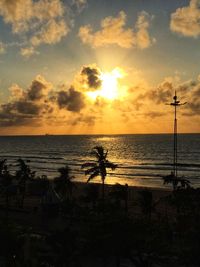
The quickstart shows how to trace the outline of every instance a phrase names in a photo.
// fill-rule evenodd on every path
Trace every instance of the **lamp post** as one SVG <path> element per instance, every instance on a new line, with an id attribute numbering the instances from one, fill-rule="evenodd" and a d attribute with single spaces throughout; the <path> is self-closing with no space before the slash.
<path id="1" fill-rule="evenodd" d="M 176 179 L 177 177 L 177 158 L 178 154 L 177 147 L 177 107 L 182 106 L 180 105 L 184 105 L 188 102 L 180 103 L 180 100 L 179 102 L 178 98 L 176 94 L 176 92 L 175 90 L 175 94 L 173 98 L 173 102 L 167 105 L 170 105 L 174 107 L 174 138 L 173 155 L 173 174 Z"/>

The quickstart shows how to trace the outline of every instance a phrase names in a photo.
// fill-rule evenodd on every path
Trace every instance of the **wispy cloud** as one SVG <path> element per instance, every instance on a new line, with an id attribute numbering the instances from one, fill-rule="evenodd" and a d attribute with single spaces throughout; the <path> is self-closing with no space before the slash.
<path id="1" fill-rule="evenodd" d="M 27 47 L 23 48 L 20 49 L 20 54 L 25 57 L 28 58 L 35 54 L 39 54 L 38 50 L 37 52 L 36 50 L 32 45 L 31 47 Z"/>
<path id="2" fill-rule="evenodd" d="M 4 43 L 0 41 L 0 54 L 4 54 L 6 51 L 6 47 Z"/>

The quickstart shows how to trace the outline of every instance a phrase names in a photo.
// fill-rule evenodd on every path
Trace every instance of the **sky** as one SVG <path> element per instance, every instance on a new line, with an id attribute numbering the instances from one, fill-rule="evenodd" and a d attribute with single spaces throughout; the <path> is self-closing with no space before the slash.
<path id="1" fill-rule="evenodd" d="M 173 129 L 173 107 L 165 104 L 171 103 L 175 90 L 180 101 L 187 104 L 178 108 L 178 131 L 184 133 L 196 133 L 200 131 L 200 0 L 176 0 L 172 1 L 156 0 L 0 0 L 0 135 L 65 134 L 114 134 L 149 133 L 171 133 Z"/>

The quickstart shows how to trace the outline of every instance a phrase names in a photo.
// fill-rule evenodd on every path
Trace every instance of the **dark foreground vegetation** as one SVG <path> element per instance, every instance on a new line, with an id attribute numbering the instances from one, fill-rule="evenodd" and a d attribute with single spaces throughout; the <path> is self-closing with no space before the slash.
<path id="1" fill-rule="evenodd" d="M 200 266 L 200 189 L 193 189 L 184 179 L 175 181 L 173 176 L 165 177 L 164 182 L 172 184 L 173 190 L 169 191 L 152 189 L 136 188 L 118 184 L 111 186 L 104 186 L 108 168 L 114 169 L 118 166 L 107 160 L 107 152 L 101 147 L 93 148 L 94 161 L 85 163 L 82 167 L 89 181 L 99 175 L 102 180 L 102 185 L 91 183 L 75 183 L 69 167 L 65 166 L 58 170 L 59 175 L 51 182 L 45 176 L 39 177 L 30 168 L 27 163 L 21 159 L 17 161 L 15 174 L 10 174 L 6 160 L 0 161 L 0 188 L 1 192 L 0 205 L 0 266 L 55 267 L 97 267 L 104 266 L 113 267 L 128 266 L 136 267 L 177 266 Z"/>

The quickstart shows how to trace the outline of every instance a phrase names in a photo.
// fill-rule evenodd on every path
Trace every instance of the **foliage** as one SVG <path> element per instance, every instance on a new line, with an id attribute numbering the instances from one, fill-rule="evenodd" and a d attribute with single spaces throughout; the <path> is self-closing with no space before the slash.
<path id="1" fill-rule="evenodd" d="M 31 181 L 35 176 L 35 172 L 31 171 L 30 167 L 27 165 L 23 159 L 19 159 L 17 160 L 18 164 L 16 165 L 20 168 L 16 171 L 16 178 L 18 181 L 19 192 L 21 196 L 21 201 L 20 205 L 23 207 L 25 195 L 26 193 L 26 185 L 27 181 Z"/>
<path id="2" fill-rule="evenodd" d="M 56 192 L 62 196 L 64 200 L 65 199 L 67 198 L 69 199 L 72 195 L 74 187 L 75 189 L 75 185 L 73 182 L 74 176 L 71 175 L 71 170 L 67 164 L 66 166 L 58 169 L 58 171 L 60 174 L 59 176 L 54 179 L 55 188 Z"/>
<path id="3" fill-rule="evenodd" d="M 5 201 L 8 209 L 9 203 L 11 192 L 10 188 L 11 189 L 13 178 L 11 174 L 9 173 L 7 164 L 6 163 L 7 160 L 5 159 L 1 161 L 0 162 L 0 182 L 1 190 L 3 194 L 4 196 L 5 194 Z"/>
<path id="4" fill-rule="evenodd" d="M 29 192 L 33 195 L 44 196 L 47 191 L 49 187 L 49 183 L 50 183 L 46 175 L 41 175 L 43 176 L 39 176 L 35 178 L 30 182 L 29 187 Z"/>
<path id="5" fill-rule="evenodd" d="M 169 175 L 161 177 L 163 178 L 163 183 L 166 184 L 171 184 L 173 186 L 173 190 L 175 190 L 179 188 L 186 189 L 184 188 L 189 188 L 190 186 L 190 181 L 184 177 L 177 177 L 172 173 Z"/>
<path id="6" fill-rule="evenodd" d="M 101 146 L 96 146 L 96 148 L 95 146 L 90 154 L 96 158 L 96 161 L 94 162 L 89 162 L 85 163 L 82 165 L 82 169 L 85 169 L 85 175 L 87 175 L 89 176 L 87 182 L 88 182 L 98 176 L 100 176 L 102 181 L 102 195 L 104 200 L 104 185 L 105 179 L 107 175 L 107 169 L 109 168 L 113 170 L 117 169 L 117 165 L 111 162 L 107 159 L 108 151 L 105 151 L 103 147 Z"/>
<path id="7" fill-rule="evenodd" d="M 139 204 L 145 216 L 147 216 L 147 218 L 151 219 L 152 212 L 154 212 L 156 208 L 157 202 L 154 202 L 153 197 L 153 195 L 151 191 L 147 190 L 141 190 L 143 191 L 139 191 L 139 196 L 140 194 L 139 200 Z"/>

